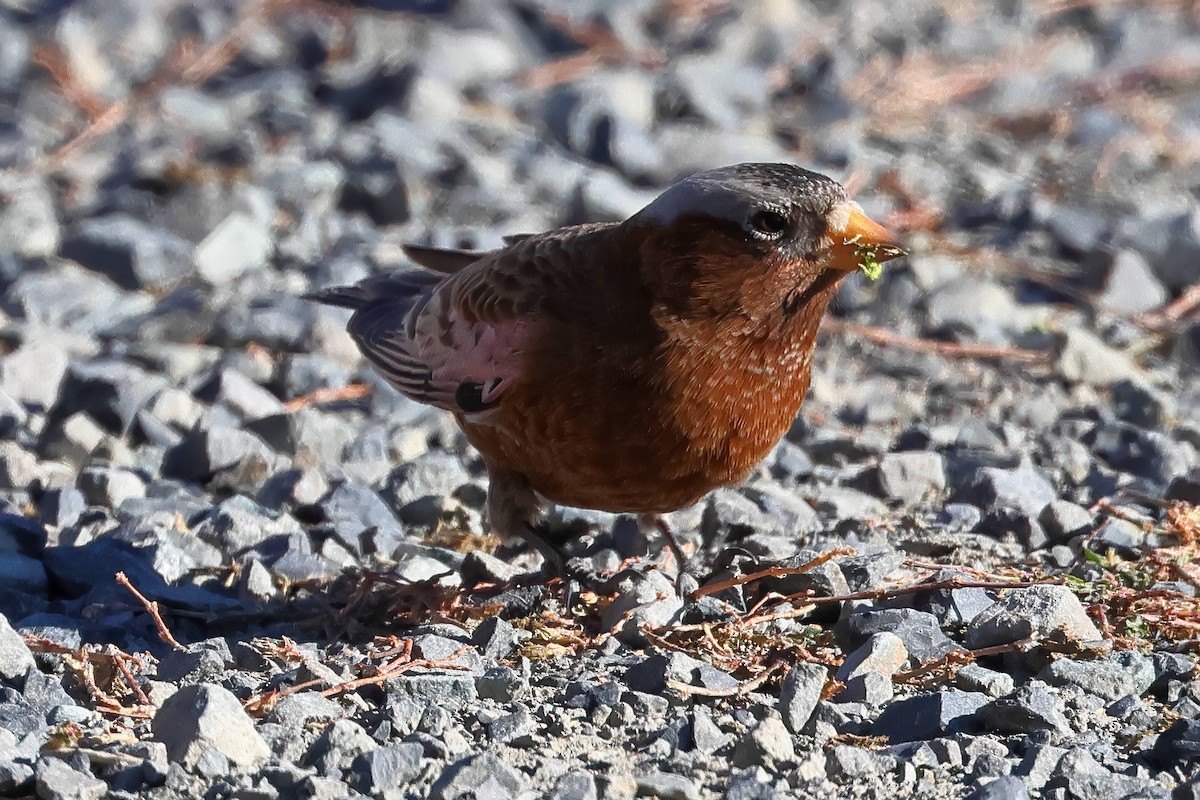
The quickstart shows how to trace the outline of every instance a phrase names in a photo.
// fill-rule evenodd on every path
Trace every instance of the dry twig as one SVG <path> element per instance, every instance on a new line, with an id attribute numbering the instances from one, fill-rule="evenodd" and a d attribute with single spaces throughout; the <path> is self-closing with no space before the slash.
<path id="1" fill-rule="evenodd" d="M 821 329 L 834 333 L 850 335 L 886 347 L 893 347 L 920 353 L 935 354 L 943 357 L 986 360 L 1000 360 L 1031 364 L 1039 364 L 1048 361 L 1048 354 L 1042 351 L 983 344 L 964 344 L 904 336 L 890 329 L 826 317 Z"/>
<path id="2" fill-rule="evenodd" d="M 664 57 L 658 52 L 632 50 L 623 41 L 604 25 L 594 22 L 581 25 L 574 24 L 564 15 L 552 15 L 550 22 L 583 46 L 584 50 L 526 70 L 520 76 L 523 83 L 533 88 L 544 89 L 584 76 L 607 64 L 629 62 L 648 68 L 659 66 Z"/>
<path id="3" fill-rule="evenodd" d="M 1134 323 L 1152 332 L 1162 333 L 1169 332 L 1183 321 L 1193 316 L 1200 316 L 1200 282 L 1188 288 L 1177 298 L 1156 311 L 1137 315 L 1131 319 Z"/>
<path id="4" fill-rule="evenodd" d="M 66 99 L 82 111 L 91 120 L 95 120 L 104 112 L 106 105 L 103 99 L 92 94 L 80 85 L 73 75 L 70 65 L 61 51 L 53 44 L 45 43 L 36 47 L 33 54 L 33 62 L 45 69 Z"/>
<path id="5" fill-rule="evenodd" d="M 166 75 L 156 77 L 143 86 L 129 99 L 113 103 L 102 109 L 93 103 L 85 103 L 67 88 L 76 85 L 70 75 L 54 68 L 55 64 L 52 58 L 47 68 L 56 82 L 73 102 L 77 102 L 92 118 L 88 125 L 57 148 L 44 161 L 55 170 L 97 139 L 111 132 L 127 120 L 134 110 L 163 86 L 177 80 L 184 83 L 199 84 L 209 79 L 236 57 L 255 28 L 271 13 L 287 0 L 263 0 L 248 9 L 231 29 L 216 42 Z"/>
<path id="6" fill-rule="evenodd" d="M 93 699 L 96 711 L 103 714 L 142 719 L 148 719 L 154 717 L 154 708 L 138 683 L 129 665 L 132 661 L 143 670 L 145 666 L 140 658 L 125 653 L 97 651 L 86 645 L 79 648 L 70 648 L 43 637 L 26 636 L 22 639 L 32 652 L 57 654 L 64 657 L 64 662 L 74 673 L 81 684 L 86 688 Z M 99 685 L 96 678 L 96 666 L 102 666 L 106 674 L 112 675 L 114 667 L 128 685 L 129 690 L 137 698 L 139 706 L 127 706 Z"/>
<path id="7" fill-rule="evenodd" d="M 1124 508 L 1114 505 L 1109 497 L 1099 499 L 1089 510 L 1090 513 L 1102 512 L 1108 516 L 1136 525 L 1141 530 L 1146 533 L 1153 530 L 1153 522 Z"/>
<path id="8" fill-rule="evenodd" d="M 926 592 L 974 588 L 997 591 L 1047 585 L 1060 585 L 1064 582 L 1059 578 L 1044 580 L 986 581 L 966 580 L 955 578 L 918 583 L 887 589 L 866 590 L 842 595 L 816 596 L 806 593 L 788 599 L 801 599 L 805 602 L 815 604 L 841 603 L 849 601 L 868 600 L 877 601 Z"/>
<path id="9" fill-rule="evenodd" d="M 673 680 L 667 680 L 666 685 L 673 690 L 685 696 L 691 695 L 716 698 L 744 696 L 760 687 L 781 670 L 782 663 L 776 662 L 755 677 L 742 683 L 737 686 L 724 689 L 716 689 L 688 684 Z"/>
<path id="10" fill-rule="evenodd" d="M 292 413 L 304 408 L 336 402 L 342 402 L 359 400 L 369 396 L 374 389 L 371 385 L 364 383 L 353 383 L 340 387 L 324 387 L 316 389 L 306 394 L 298 396 L 284 403 L 284 412 Z"/>
<path id="11" fill-rule="evenodd" d="M 691 596 L 693 600 L 731 588 L 767 578 L 776 578 L 804 574 L 822 565 L 835 558 L 845 556 L 853 556 L 856 552 L 851 548 L 837 548 L 823 553 L 806 563 L 797 567 L 772 566 L 756 572 L 699 587 Z"/>
<path id="12" fill-rule="evenodd" d="M 184 649 L 183 645 L 176 639 L 167 626 L 161 615 L 157 602 L 149 599 L 133 586 L 123 571 L 115 574 L 116 582 L 131 592 L 151 616 L 155 623 L 160 639 L 176 650 Z"/>
<path id="13" fill-rule="evenodd" d="M 389 647 L 373 654 L 373 658 L 380 659 L 382 663 L 370 666 L 370 674 L 354 679 L 338 683 L 319 690 L 323 696 L 330 697 L 371 685 L 380 685 L 391 679 L 416 668 L 464 670 L 469 668 L 454 661 L 472 649 L 468 646 L 461 648 L 444 659 L 412 659 L 412 639 L 399 640 L 390 636 Z M 268 712 L 281 698 L 325 684 L 325 680 L 318 678 L 297 684 L 284 689 L 270 691 L 250 698 L 243 704 L 248 713 L 256 714 Z"/>

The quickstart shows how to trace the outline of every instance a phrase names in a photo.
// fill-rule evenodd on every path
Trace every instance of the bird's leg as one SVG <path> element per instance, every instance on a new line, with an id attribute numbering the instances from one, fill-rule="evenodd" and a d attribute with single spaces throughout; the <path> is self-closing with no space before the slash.
<path id="1" fill-rule="evenodd" d="M 493 531 L 504 537 L 517 537 L 523 539 L 539 553 L 543 560 L 542 573 L 548 578 L 563 576 L 564 566 L 562 555 L 549 539 L 542 518 L 545 512 L 544 503 L 529 486 L 524 477 L 516 473 L 491 470 L 487 505 L 488 521 Z"/>
<path id="2" fill-rule="evenodd" d="M 523 539 L 542 556 L 541 577 L 547 580 L 561 577 L 562 607 L 571 613 L 580 589 L 579 582 L 567 571 L 562 554 L 549 538 L 549 532 L 544 522 L 545 504 L 529 486 L 526 478 L 516 473 L 491 470 L 487 507 L 489 522 L 494 531 L 503 536 L 515 536 Z"/>
<path id="3" fill-rule="evenodd" d="M 518 534 L 539 553 L 543 561 L 542 571 L 545 578 L 566 577 L 566 572 L 564 560 L 562 554 L 547 536 L 548 532 L 544 525 L 527 523 L 524 527 L 524 531 Z"/>
<path id="4" fill-rule="evenodd" d="M 657 514 L 640 514 L 638 518 L 638 524 L 644 534 L 656 531 L 661 535 L 671 550 L 677 562 L 678 573 L 682 575 L 687 572 L 689 560 L 678 541 L 665 518 Z"/>
<path id="5" fill-rule="evenodd" d="M 688 570 L 689 560 L 665 518 L 656 514 L 640 514 L 638 518 L 638 524 L 644 534 L 655 530 L 659 532 L 671 550 L 676 560 L 678 569 L 675 584 L 677 593 L 681 597 L 688 597 L 698 587 L 698 581 Z"/>

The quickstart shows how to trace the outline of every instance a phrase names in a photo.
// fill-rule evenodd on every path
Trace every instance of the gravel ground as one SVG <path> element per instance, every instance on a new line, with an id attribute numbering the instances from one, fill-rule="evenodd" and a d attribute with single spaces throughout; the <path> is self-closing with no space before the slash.
<path id="1" fill-rule="evenodd" d="M 0 794 L 45 798 L 619 798 L 1200 798 L 1199 567 L 1192 564 L 1200 529 L 1200 19 L 1191 2 L 654 0 L 419 0 L 337 5 L 308 0 L 234 3 L 203 0 L 0 0 Z M 868 212 L 902 232 L 914 252 L 873 284 L 856 275 L 839 292 L 802 417 L 751 481 L 674 515 L 702 588 L 685 601 L 674 590 L 675 563 L 627 519 L 564 509 L 575 569 L 591 576 L 568 607 L 563 587 L 513 584 L 536 559 L 484 530 L 482 465 L 447 416 L 399 398 L 365 367 L 344 331 L 345 313 L 300 301 L 303 291 L 403 266 L 402 242 L 489 247 L 506 234 L 626 216 L 684 172 L 747 160 L 789 160 L 847 181 Z"/>

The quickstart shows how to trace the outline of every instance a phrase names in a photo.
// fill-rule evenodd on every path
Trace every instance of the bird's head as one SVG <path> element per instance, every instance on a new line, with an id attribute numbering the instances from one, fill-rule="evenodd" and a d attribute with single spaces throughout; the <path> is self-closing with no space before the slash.
<path id="1" fill-rule="evenodd" d="M 869 218 L 837 182 L 823 175 L 782 163 L 745 163 L 698 173 L 673 185 L 626 223 L 641 234 L 644 279 L 654 292 L 685 316 L 760 316 L 781 308 L 789 312 L 808 306 L 807 300 L 818 295 L 828 300 L 829 290 L 844 276 L 865 266 L 865 260 L 874 264 L 904 255 L 904 250 L 885 228 Z"/>

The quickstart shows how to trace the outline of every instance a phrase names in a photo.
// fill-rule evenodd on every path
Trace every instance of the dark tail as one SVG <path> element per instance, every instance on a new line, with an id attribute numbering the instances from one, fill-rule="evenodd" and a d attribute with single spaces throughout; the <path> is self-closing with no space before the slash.
<path id="1" fill-rule="evenodd" d="M 404 305 L 410 304 L 414 298 L 426 292 L 442 280 L 441 276 L 425 272 L 412 271 L 394 273 L 367 278 L 352 286 L 341 286 L 331 287 L 303 295 L 304 299 L 324 304 L 356 310 L 376 301 L 399 301 Z"/>
<path id="2" fill-rule="evenodd" d="M 404 253 L 411 261 L 425 268 L 444 275 L 453 274 L 478 261 L 485 253 L 481 252 L 440 248 L 410 244 L 402 246 Z"/>
<path id="3" fill-rule="evenodd" d="M 402 248 L 407 257 L 416 264 L 444 275 L 449 275 L 459 272 L 488 255 L 489 251 L 476 251 L 433 247 L 429 246 L 408 244 Z M 529 238 L 533 234 L 516 234 L 503 236 L 504 246 L 510 247 Z"/>

